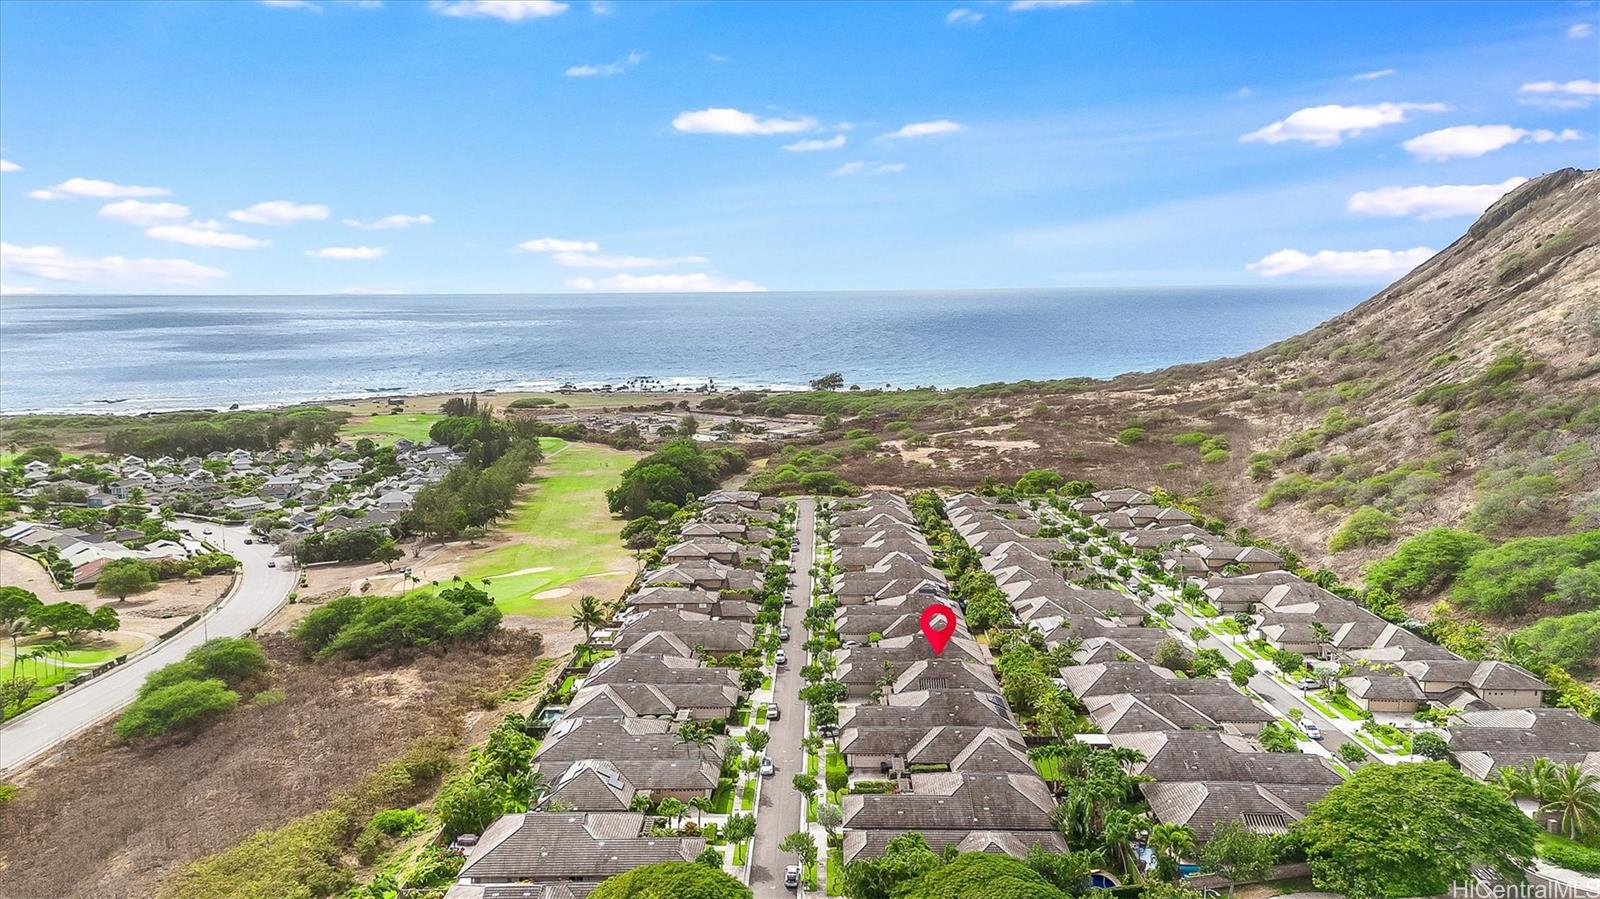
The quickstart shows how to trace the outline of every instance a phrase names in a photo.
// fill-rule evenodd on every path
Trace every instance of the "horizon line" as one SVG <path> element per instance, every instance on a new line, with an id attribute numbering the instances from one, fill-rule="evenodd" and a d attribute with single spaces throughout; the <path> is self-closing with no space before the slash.
<path id="1" fill-rule="evenodd" d="M 65 299 L 115 297 L 142 298 L 223 299 L 239 298 L 308 297 L 375 298 L 404 296 L 431 297 L 507 297 L 528 296 L 593 297 L 693 297 L 732 296 L 754 297 L 789 294 L 931 293 L 1108 290 L 1163 290 L 1208 289 L 1271 290 L 1357 287 L 1370 290 L 1376 282 L 1362 281 L 1325 281 L 1313 283 L 1279 284 L 1216 282 L 1185 284 L 1122 284 L 982 287 L 933 287 L 782 289 L 754 291 L 654 291 L 632 292 L 582 291 L 492 291 L 470 292 L 408 291 L 379 291 L 192 293 L 129 292 L 67 293 L 0 293 L 0 300 L 60 298 Z M 1383 282 L 1378 289 L 1394 282 Z"/>

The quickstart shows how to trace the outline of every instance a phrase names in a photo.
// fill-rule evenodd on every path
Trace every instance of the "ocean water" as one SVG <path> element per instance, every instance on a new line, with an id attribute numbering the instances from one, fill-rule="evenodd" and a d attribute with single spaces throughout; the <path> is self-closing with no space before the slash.
<path id="1" fill-rule="evenodd" d="M 1362 287 L 1071 289 L 662 295 L 324 296 L 161 297 L 157 296 L 27 296 L 0 300 L 0 411 L 136 411 L 277 404 L 390 392 L 618 385 L 631 378 L 655 378 L 666 384 L 795 387 L 831 370 L 864 387 L 929 385 L 958 386 L 1008 380 L 1111 375 L 1243 353 L 1308 328 L 1357 304 L 1367 293 Z"/>

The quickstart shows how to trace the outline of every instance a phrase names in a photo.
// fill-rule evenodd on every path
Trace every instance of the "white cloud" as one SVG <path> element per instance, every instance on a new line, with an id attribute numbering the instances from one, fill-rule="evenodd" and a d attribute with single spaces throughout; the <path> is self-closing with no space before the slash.
<path id="1" fill-rule="evenodd" d="M 832 172 L 832 176 L 839 177 L 861 174 L 889 174 L 903 172 L 908 167 L 903 163 L 889 163 L 858 161 L 853 161 L 841 165 Z"/>
<path id="2" fill-rule="evenodd" d="M 947 120 L 936 120 L 907 124 L 893 132 L 883 135 L 883 139 L 887 140 L 898 139 L 910 139 L 955 133 L 964 130 L 964 126 L 956 122 Z"/>
<path id="3" fill-rule="evenodd" d="M 782 146 L 784 150 L 797 153 L 804 153 L 836 149 L 844 147 L 848 138 L 843 134 L 838 134 L 830 138 L 824 139 L 807 139 Z"/>
<path id="4" fill-rule="evenodd" d="M 10 285 L 0 282 L 0 296 L 15 295 L 22 295 L 35 294 L 39 292 L 38 288 L 30 286 L 18 286 Z"/>
<path id="5" fill-rule="evenodd" d="M 561 15 L 569 8 L 569 4 L 555 0 L 430 0 L 429 8 L 439 14 L 457 18 L 480 17 L 490 17 L 513 23 L 531 19 L 546 18 Z"/>
<path id="6" fill-rule="evenodd" d="M 563 252 L 584 252 L 593 253 L 599 250 L 598 243 L 591 241 L 584 241 L 568 240 L 549 237 L 543 237 L 522 242 L 516 245 L 515 249 L 524 252 L 552 253 Z"/>
<path id="7" fill-rule="evenodd" d="M 1324 147 L 1339 145 L 1344 137 L 1355 136 L 1373 128 L 1406 121 L 1411 111 L 1435 112 L 1448 110 L 1443 103 L 1380 103 L 1375 105 L 1347 106 L 1332 104 L 1298 110 L 1286 118 L 1242 136 L 1241 142 L 1261 142 L 1274 144 L 1291 141 L 1301 141 Z"/>
<path id="8" fill-rule="evenodd" d="M 35 199 L 50 200 L 69 198 L 84 198 L 107 199 L 126 197 L 150 197 L 170 195 L 171 191 L 165 188 L 130 185 L 122 185 L 107 181 L 75 177 L 49 188 L 32 191 L 29 195 Z"/>
<path id="9" fill-rule="evenodd" d="M 1255 92 L 1250 86 L 1241 86 L 1230 96 L 1235 99 L 1247 99 L 1253 96 Z"/>
<path id="10" fill-rule="evenodd" d="M 1474 158 L 1519 142 L 1543 143 L 1576 141 L 1582 139 L 1582 133 L 1571 128 L 1558 132 L 1545 129 L 1531 131 L 1507 125 L 1465 125 L 1436 130 L 1404 141 L 1402 145 L 1407 151 L 1420 159 L 1437 161 L 1458 158 Z"/>
<path id="11" fill-rule="evenodd" d="M 223 224 L 215 220 L 191 221 L 188 225 L 174 224 L 157 225 L 146 230 L 146 236 L 154 239 L 203 248 L 252 249 L 271 245 L 270 242 L 245 235 L 226 231 Z"/>
<path id="12" fill-rule="evenodd" d="M 1362 251 L 1337 251 L 1323 250 L 1311 255 L 1294 249 L 1280 250 L 1246 266 L 1247 270 L 1269 277 L 1292 275 L 1316 277 L 1338 276 L 1371 277 L 1395 277 L 1406 273 L 1432 256 L 1437 251 L 1424 247 L 1418 247 L 1406 250 L 1377 249 Z"/>
<path id="13" fill-rule="evenodd" d="M 599 255 L 577 252 L 557 252 L 551 258 L 557 264 L 568 267 L 615 269 L 646 268 L 662 267 L 683 264 L 704 264 L 709 261 L 705 256 L 651 257 L 625 255 Z"/>
<path id="14" fill-rule="evenodd" d="M 15 163 L 4 159 L 0 159 L 0 173 L 7 173 L 21 171 L 22 167 Z"/>
<path id="15" fill-rule="evenodd" d="M 1351 80 L 1356 81 L 1369 81 L 1376 80 L 1392 76 L 1398 73 L 1394 68 L 1386 68 L 1378 70 L 1366 72 L 1352 76 Z"/>
<path id="16" fill-rule="evenodd" d="M 614 4 L 608 0 L 590 0 L 589 6 L 592 14 L 599 16 L 608 16 L 614 13 Z"/>
<path id="17" fill-rule="evenodd" d="M 1008 7 L 1011 11 L 1027 11 L 1031 10 L 1085 6 L 1095 2 L 1095 0 L 1012 0 Z"/>
<path id="18" fill-rule="evenodd" d="M 1497 184 L 1420 186 L 1389 186 L 1353 194 L 1347 202 L 1347 211 L 1358 215 L 1387 217 L 1413 216 L 1424 221 L 1481 213 L 1503 195 L 1526 181 L 1524 177 L 1514 177 Z"/>
<path id="19" fill-rule="evenodd" d="M 707 59 L 711 62 L 718 64 L 725 64 L 731 60 L 725 55 L 712 53 L 707 55 Z"/>
<path id="20" fill-rule="evenodd" d="M 406 229 L 413 225 L 434 224 L 434 219 L 428 214 L 413 215 L 399 214 L 393 214 L 370 221 L 364 222 L 358 219 L 351 218 L 343 220 L 343 224 L 350 227 L 367 230 L 385 230 Z"/>
<path id="21" fill-rule="evenodd" d="M 48 246 L 25 247 L 0 242 L 0 269 L 47 280 L 78 283 L 102 281 L 117 282 L 142 282 L 196 286 L 205 286 L 228 277 L 227 272 L 183 259 L 153 258 L 132 259 L 116 256 L 94 258 L 73 256 L 60 247 Z"/>
<path id="22" fill-rule="evenodd" d="M 770 117 L 764 118 L 733 108 L 710 108 L 680 113 L 673 121 L 673 128 L 679 132 L 692 133 L 738 135 L 769 135 L 801 133 L 814 130 L 817 126 L 817 121 L 809 117 L 793 118 Z"/>
<path id="23" fill-rule="evenodd" d="M 564 74 L 568 77 L 582 78 L 587 77 L 606 77 L 622 74 L 632 67 L 637 65 L 645 59 L 645 53 L 633 52 L 622 59 L 611 63 L 598 65 L 577 65 L 567 68 Z"/>
<path id="24" fill-rule="evenodd" d="M 301 10 L 320 13 L 322 10 L 320 6 L 307 0 L 258 0 L 262 5 L 275 8 Z"/>
<path id="25" fill-rule="evenodd" d="M 236 210 L 228 213 L 229 218 L 242 223 L 268 225 L 285 225 L 301 221 L 318 221 L 327 219 L 330 213 L 329 206 L 318 204 L 304 204 L 283 200 L 256 203 L 242 210 Z"/>
<path id="26" fill-rule="evenodd" d="M 700 273 L 632 275 L 624 273 L 601 279 L 582 277 L 568 279 L 565 285 L 579 290 L 635 293 L 640 292 L 664 292 L 687 293 L 712 292 L 762 292 L 767 288 L 753 281 L 729 279 L 716 274 Z"/>
<path id="27" fill-rule="evenodd" d="M 190 210 L 186 205 L 170 202 L 147 202 L 129 199 L 110 203 L 102 207 L 98 213 L 98 217 L 140 226 L 150 226 L 187 217 Z"/>
<path id="28" fill-rule="evenodd" d="M 971 9 L 963 8 L 957 8 L 950 11 L 946 17 L 947 24 L 976 24 L 984 18 L 984 14 Z"/>
<path id="29" fill-rule="evenodd" d="M 1526 83 L 1519 88 L 1519 102 L 1528 105 L 1565 109 L 1583 108 L 1593 103 L 1600 94 L 1600 82 L 1589 80 L 1574 80 L 1565 82 L 1549 81 Z"/>
<path id="30" fill-rule="evenodd" d="M 357 247 L 329 247 L 317 250 L 307 250 L 306 254 L 314 258 L 337 260 L 371 260 L 383 257 L 388 249 L 381 247 L 355 246 Z"/>
<path id="31" fill-rule="evenodd" d="M 1592 24 L 1587 22 L 1573 24 L 1566 32 L 1568 37 L 1574 39 L 1579 39 L 1586 38 L 1594 34 L 1594 29 Z"/>
<path id="32" fill-rule="evenodd" d="M 391 288 L 360 286 L 353 286 L 338 290 L 336 293 L 342 295 L 398 295 L 404 292 L 400 290 Z"/>

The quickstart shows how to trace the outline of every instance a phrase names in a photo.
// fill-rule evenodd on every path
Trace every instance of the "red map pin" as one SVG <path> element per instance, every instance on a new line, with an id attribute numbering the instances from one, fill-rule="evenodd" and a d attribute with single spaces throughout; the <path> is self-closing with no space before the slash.
<path id="1" fill-rule="evenodd" d="M 956 614 L 949 606 L 935 603 L 926 607 L 920 616 L 920 627 L 936 656 L 942 654 L 956 628 Z"/>

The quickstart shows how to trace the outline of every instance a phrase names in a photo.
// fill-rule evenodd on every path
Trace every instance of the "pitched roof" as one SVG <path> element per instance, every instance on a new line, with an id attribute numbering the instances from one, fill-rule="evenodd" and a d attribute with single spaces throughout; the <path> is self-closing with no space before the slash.
<path id="1" fill-rule="evenodd" d="M 459 876 L 481 882 L 528 880 L 602 879 L 640 866 L 666 861 L 690 861 L 704 848 L 704 841 L 697 838 L 652 838 L 640 836 L 644 815 L 632 813 L 556 813 L 530 812 L 503 816 L 494 822 L 470 851 Z"/>

